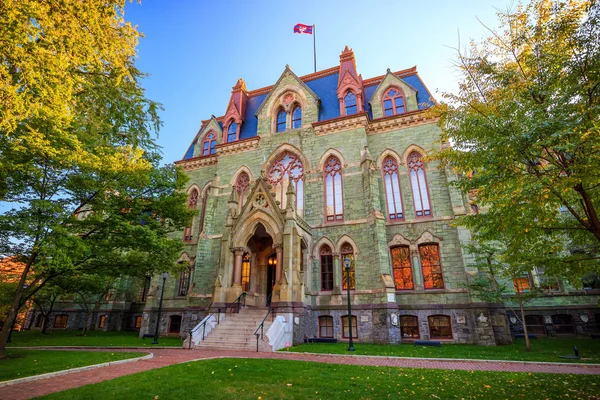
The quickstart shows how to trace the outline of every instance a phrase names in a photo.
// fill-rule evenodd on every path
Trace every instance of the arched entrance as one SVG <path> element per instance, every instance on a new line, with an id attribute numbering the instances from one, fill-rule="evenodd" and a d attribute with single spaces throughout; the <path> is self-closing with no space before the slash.
<path id="1" fill-rule="evenodd" d="M 259 306 L 270 305 L 274 286 L 278 279 L 277 266 L 277 252 L 274 248 L 273 243 L 273 239 L 262 223 L 258 223 L 255 228 L 253 234 L 248 240 L 246 246 L 248 252 L 244 254 L 242 269 L 242 288 L 247 294 L 250 304 L 254 298 L 254 305 Z"/>

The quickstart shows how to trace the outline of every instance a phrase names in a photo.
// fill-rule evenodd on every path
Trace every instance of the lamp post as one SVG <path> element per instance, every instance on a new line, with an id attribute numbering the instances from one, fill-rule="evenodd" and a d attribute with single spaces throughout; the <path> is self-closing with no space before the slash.
<path id="1" fill-rule="evenodd" d="M 353 344 L 352 320 L 351 302 L 350 293 L 350 270 L 352 262 L 349 257 L 345 257 L 343 261 L 345 267 L 346 275 L 347 294 L 348 300 L 348 314 L 349 336 L 349 344 L 348 351 L 355 351 Z"/>
<path id="2" fill-rule="evenodd" d="M 163 281 L 163 284 L 161 290 L 158 313 L 155 331 L 154 339 L 152 344 L 158 344 L 159 329 L 161 312 L 162 310 L 162 306 L 164 291 L 166 280 L 168 276 L 168 273 L 164 272 L 166 273 L 161 274 L 161 277 Z"/>

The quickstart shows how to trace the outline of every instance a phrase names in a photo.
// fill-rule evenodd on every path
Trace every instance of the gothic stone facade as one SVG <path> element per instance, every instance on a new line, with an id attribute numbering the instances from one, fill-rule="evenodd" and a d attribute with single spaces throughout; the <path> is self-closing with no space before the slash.
<path id="1" fill-rule="evenodd" d="M 198 209 L 198 214 L 181 235 L 186 247 L 180 261 L 191 268 L 167 279 L 160 326 L 161 334 L 185 334 L 211 310 L 226 306 L 245 292 L 247 307 L 271 307 L 292 325 L 295 344 L 312 337 L 347 338 L 347 290 L 349 284 L 353 315 L 354 336 L 362 342 L 397 343 L 419 338 L 491 345 L 512 341 L 505 307 L 482 303 L 464 287 L 469 275 L 474 273 L 461 249 L 469 233 L 451 225 L 455 217 L 472 211 L 467 199 L 449 183 L 454 179 L 451 171 L 426 158 L 433 147 L 440 146 L 440 129 L 426 111 L 434 103 L 415 67 L 367 79 L 358 74 L 353 51 L 347 48 L 341 53 L 339 66 L 298 78 L 287 66 L 274 86 L 248 91 L 241 78 L 234 87 L 224 115 L 205 120 L 183 159 L 176 163 L 189 174 L 189 207 Z M 155 277 L 145 306 L 141 334 L 154 332 L 161 281 Z M 345 273 L 345 261 L 349 263 L 350 271 Z"/>

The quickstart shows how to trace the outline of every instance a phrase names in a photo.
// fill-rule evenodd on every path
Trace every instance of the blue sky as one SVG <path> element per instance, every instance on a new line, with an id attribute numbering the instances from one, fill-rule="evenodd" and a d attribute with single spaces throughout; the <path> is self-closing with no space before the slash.
<path id="1" fill-rule="evenodd" d="M 150 75 L 143 83 L 148 97 L 163 104 L 165 110 L 161 114 L 164 124 L 157 141 L 163 148 L 163 162 L 169 163 L 181 159 L 196 133 L 202 120 L 225 113 L 231 90 L 239 77 L 246 80 L 248 91 L 274 84 L 288 64 L 298 76 L 313 72 L 313 36 L 293 34 L 293 26 L 298 23 L 316 25 L 317 71 L 339 65 L 339 55 L 346 44 L 354 50 L 358 71 L 364 79 L 384 74 L 387 68 L 396 71 L 416 65 L 420 75 L 436 99 L 440 100 L 442 91 L 456 91 L 459 76 L 453 64 L 459 39 L 465 45 L 471 39 L 479 40 L 487 35 L 485 28 L 478 22 L 477 17 L 489 27 L 497 27 L 496 11 L 515 6 L 511 0 L 406 1 L 378 0 L 363 1 L 313 0 L 298 1 L 252 0 L 145 0 L 140 4 L 127 4 L 125 18 L 146 35 L 139 44 L 137 67 Z"/>

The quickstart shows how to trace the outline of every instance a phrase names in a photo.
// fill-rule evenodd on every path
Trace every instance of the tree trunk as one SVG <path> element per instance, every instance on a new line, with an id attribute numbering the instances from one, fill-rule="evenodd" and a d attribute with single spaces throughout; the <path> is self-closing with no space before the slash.
<path id="1" fill-rule="evenodd" d="M 522 324 L 524 332 L 524 336 L 526 345 L 527 352 L 531 352 L 530 342 L 527 329 L 525 318 L 523 303 L 522 296 L 520 291 L 517 291 L 517 296 L 519 304 L 521 314 Z"/>
<path id="2" fill-rule="evenodd" d="M 85 312 L 84 321 L 82 335 L 83 336 L 87 335 L 86 334 L 88 329 L 87 329 L 89 322 L 90 317 L 92 313 L 90 312 L 92 311 L 87 311 Z"/>
<path id="3" fill-rule="evenodd" d="M 41 334 L 46 334 L 47 332 L 47 328 L 49 324 L 49 320 L 52 310 L 53 312 L 53 307 L 55 303 L 56 299 L 57 298 L 53 296 L 51 300 L 50 305 L 46 314 L 42 314 L 44 319 L 43 318 L 43 323 L 42 327 Z"/>
<path id="4" fill-rule="evenodd" d="M 36 255 L 31 255 L 22 272 L 11 306 L 9 310 L 0 335 L 0 359 L 6 358 L 6 344 L 7 340 L 16 318 L 21 304 L 21 300 L 25 289 L 24 288 L 28 274 L 34 259 Z"/>

